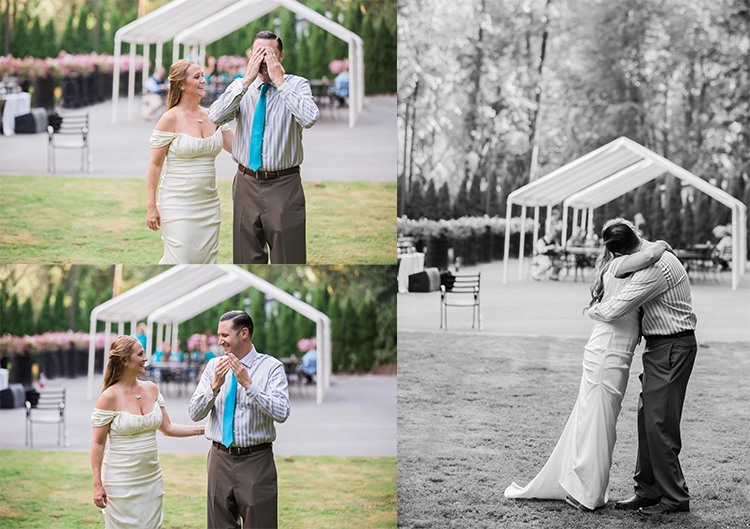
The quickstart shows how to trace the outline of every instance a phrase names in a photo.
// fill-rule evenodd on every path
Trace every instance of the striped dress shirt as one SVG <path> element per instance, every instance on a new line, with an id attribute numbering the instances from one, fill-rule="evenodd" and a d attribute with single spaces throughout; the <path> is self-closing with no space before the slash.
<path id="1" fill-rule="evenodd" d="M 630 281 L 618 295 L 588 309 L 588 315 L 593 319 L 601 321 L 611 321 L 617 319 L 639 307 L 643 307 L 643 318 L 641 323 L 642 333 L 646 337 L 656 335 L 668 335 L 695 329 L 697 318 L 692 309 L 692 304 L 690 286 L 686 271 L 676 256 L 666 251 L 657 263 L 649 267 L 635 272 Z"/>
<path id="2" fill-rule="evenodd" d="M 314 102 L 309 82 L 304 78 L 292 75 L 285 75 L 285 81 L 278 89 L 273 85 L 267 90 L 266 113 L 262 149 L 262 171 L 277 171 L 300 165 L 303 161 L 302 130 L 314 126 L 319 116 L 319 110 Z M 211 106 L 209 110 L 209 119 L 218 126 L 237 118 L 237 124 L 232 149 L 232 157 L 235 162 L 247 167 L 249 163 L 250 141 L 255 108 L 260 95 L 261 80 L 258 76 L 246 91 L 242 85 L 240 79 L 235 80 Z"/>
<path id="3" fill-rule="evenodd" d="M 247 369 L 252 382 L 246 391 L 238 382 L 237 387 L 234 417 L 234 441 L 232 447 L 246 447 L 273 442 L 276 437 L 274 421 L 282 423 L 288 418 L 290 411 L 287 380 L 282 363 L 273 357 L 259 353 L 254 348 L 240 360 Z M 231 371 L 227 375 L 224 383 L 216 396 L 211 388 L 215 368 L 221 357 L 217 357 L 209 361 L 189 404 L 189 413 L 192 421 L 200 421 L 210 414 L 208 423 L 205 430 L 206 437 L 212 441 L 222 442 L 222 428 L 226 395 L 231 377 Z"/>

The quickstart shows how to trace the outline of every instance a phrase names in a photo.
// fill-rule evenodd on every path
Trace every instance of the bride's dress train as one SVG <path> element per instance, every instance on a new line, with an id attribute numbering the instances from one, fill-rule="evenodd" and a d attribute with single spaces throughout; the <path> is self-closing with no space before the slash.
<path id="1" fill-rule="evenodd" d="M 582 377 L 578 396 L 571 415 L 557 444 L 547 462 L 537 476 L 525 488 L 513 483 L 504 491 L 507 498 L 565 499 L 568 494 L 585 507 L 592 509 L 604 506 L 608 500 L 607 491 L 613 450 L 616 439 L 616 424 L 627 385 L 634 350 L 639 340 L 640 328 L 638 310 L 610 323 L 596 322 L 584 351 Z M 604 277 L 604 293 L 605 299 L 616 295 L 629 279 L 616 279 L 613 274 L 623 259 L 615 259 Z"/>

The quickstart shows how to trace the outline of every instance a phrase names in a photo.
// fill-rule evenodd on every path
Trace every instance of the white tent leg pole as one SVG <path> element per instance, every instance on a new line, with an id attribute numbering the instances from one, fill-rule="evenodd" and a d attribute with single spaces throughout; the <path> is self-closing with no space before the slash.
<path id="1" fill-rule="evenodd" d="M 519 280 L 523 278 L 523 262 L 524 256 L 525 234 L 526 216 L 527 208 L 526 204 L 522 205 L 520 233 L 519 246 L 519 259 L 518 278 Z"/>
<path id="2" fill-rule="evenodd" d="M 111 121 L 113 124 L 117 124 L 118 112 L 119 92 L 120 74 L 121 40 L 117 34 L 115 38 L 114 51 L 113 73 L 112 96 L 112 112 Z"/>
<path id="3" fill-rule="evenodd" d="M 172 335 L 171 339 L 172 349 L 173 352 L 177 352 L 175 348 L 176 348 L 178 340 L 178 332 L 179 324 L 176 323 L 172 325 Z"/>
<path id="4" fill-rule="evenodd" d="M 325 375 L 325 384 L 324 388 L 326 391 L 330 389 L 332 372 L 332 352 L 331 329 L 330 320 L 325 320 L 324 325 L 325 361 L 326 367 L 324 375 Z"/>
<path id="5" fill-rule="evenodd" d="M 125 334 L 124 332 L 124 328 L 125 322 L 123 321 L 119 321 L 118 324 L 118 336 L 121 336 Z"/>
<path id="6" fill-rule="evenodd" d="M 128 119 L 132 121 L 134 117 L 135 73 L 136 43 L 131 43 L 130 48 L 129 62 L 128 107 Z"/>
<path id="7" fill-rule="evenodd" d="M 179 60 L 180 54 L 180 48 L 181 44 L 179 42 L 175 41 L 174 40 L 173 51 L 173 55 L 172 62 L 173 64 Z"/>
<path id="8" fill-rule="evenodd" d="M 205 64 L 206 46 L 205 44 L 201 44 L 199 48 L 199 58 L 198 62 L 202 69 L 205 69 Z"/>
<path id="9" fill-rule="evenodd" d="M 740 272 L 741 266 L 740 259 L 745 256 L 740 255 L 741 251 L 741 245 L 740 240 L 741 234 L 739 214 L 738 208 L 734 207 L 732 209 L 733 251 L 732 260 L 732 289 L 736 290 L 739 284 Z"/>
<path id="10" fill-rule="evenodd" d="M 551 228 L 551 220 L 552 206 L 548 204 L 547 209 L 545 224 L 545 235 L 549 235 Z"/>
<path id="11" fill-rule="evenodd" d="M 358 111 L 360 114 L 363 110 L 363 105 L 365 93 L 364 70 L 365 70 L 364 61 L 364 45 L 363 41 L 360 41 L 358 47 L 357 53 L 358 57 L 359 83 Z"/>
<path id="12" fill-rule="evenodd" d="M 150 362 L 154 349 L 153 345 L 154 341 L 153 326 L 153 321 L 147 318 L 146 342 L 146 354 L 149 361 Z"/>
<path id="13" fill-rule="evenodd" d="M 576 234 L 579 228 L 579 217 L 580 209 L 574 207 L 573 212 L 573 216 L 572 231 L 571 235 Z"/>
<path id="14" fill-rule="evenodd" d="M 358 86 L 350 86 L 349 101 L 349 124 L 350 128 L 353 128 L 356 121 L 358 102 L 358 96 L 352 97 L 356 91 L 358 95 Z M 353 41 L 349 41 L 348 46 L 348 55 L 350 67 L 350 72 L 352 81 L 357 77 L 356 65 L 356 48 Z M 353 67 L 355 71 L 351 71 Z"/>
<path id="15" fill-rule="evenodd" d="M 130 325 L 130 335 L 134 337 L 136 336 L 137 324 L 137 320 L 131 320 Z"/>
<path id="16" fill-rule="evenodd" d="M 107 368 L 112 339 L 111 338 L 111 322 L 107 321 L 105 324 L 104 349 L 103 367 L 102 371 L 106 374 L 106 368 Z"/>
<path id="17" fill-rule="evenodd" d="M 568 210 L 567 206 L 563 205 L 562 221 L 561 244 L 564 249 L 566 247 L 567 237 L 567 228 Z"/>
<path id="18" fill-rule="evenodd" d="M 142 76 L 141 74 L 142 82 L 142 90 L 145 90 L 146 81 L 150 75 L 149 76 L 150 66 L 150 44 L 143 44 L 143 59 Z"/>
<path id="19" fill-rule="evenodd" d="M 163 43 L 159 41 L 156 45 L 155 67 L 163 66 Z"/>
<path id="20" fill-rule="evenodd" d="M 535 245 L 539 237 L 538 230 L 539 232 L 539 215 L 540 213 L 539 206 L 534 206 L 534 219 L 533 234 L 532 245 Z"/>
<path id="21" fill-rule="evenodd" d="M 594 231 L 594 210 L 593 208 L 589 208 L 588 213 L 588 228 L 587 232 L 589 237 L 593 237 Z"/>
<path id="22" fill-rule="evenodd" d="M 509 256 L 510 246 L 510 225 L 511 219 L 512 203 L 508 200 L 506 207 L 506 214 L 504 246 L 504 254 L 503 277 L 503 283 L 506 284 L 507 282 L 507 276 Z"/>
<path id="23" fill-rule="evenodd" d="M 87 400 L 92 400 L 93 396 L 94 370 L 95 366 L 96 326 L 97 321 L 95 316 L 93 316 L 90 321 L 89 344 L 88 372 L 87 395 Z"/>
<path id="24" fill-rule="evenodd" d="M 325 367 L 324 354 L 322 354 L 322 346 L 324 346 L 323 331 L 323 326 L 321 321 L 316 321 L 316 374 L 317 372 L 316 381 L 316 394 L 317 404 L 321 404 L 323 399 L 323 390 L 325 383 Z"/>
<path id="25" fill-rule="evenodd" d="M 164 329 L 164 325 L 158 322 L 157 327 L 157 332 L 155 346 L 155 350 L 159 350 L 164 340 L 163 337 Z"/>

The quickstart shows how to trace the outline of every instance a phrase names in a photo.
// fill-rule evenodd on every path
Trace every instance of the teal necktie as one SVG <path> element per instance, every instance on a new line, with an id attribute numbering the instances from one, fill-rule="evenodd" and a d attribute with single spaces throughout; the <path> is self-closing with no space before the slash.
<path id="1" fill-rule="evenodd" d="M 236 379 L 233 372 L 231 375 L 224 405 L 224 411 L 222 431 L 222 442 L 226 447 L 230 447 L 233 442 L 233 422 L 236 398 Z"/>
<path id="2" fill-rule="evenodd" d="M 266 109 L 266 93 L 271 85 L 267 83 L 263 83 L 260 89 L 260 96 L 256 105 L 253 120 L 250 142 L 249 162 L 248 167 L 256 172 L 262 165 L 262 147 Z"/>

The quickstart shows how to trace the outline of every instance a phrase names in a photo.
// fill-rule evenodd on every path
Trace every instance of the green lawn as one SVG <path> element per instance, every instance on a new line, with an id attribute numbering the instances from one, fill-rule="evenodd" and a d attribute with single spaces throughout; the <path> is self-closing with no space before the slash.
<path id="1" fill-rule="evenodd" d="M 163 251 L 160 232 L 153 232 L 146 227 L 146 182 L 138 179 L 73 178 L 38 176 L 0 176 L 0 261 L 7 264 L 26 263 L 145 264 L 158 263 Z M 307 206 L 307 256 L 309 264 L 395 264 L 396 232 L 396 183 L 344 182 L 308 183 L 304 183 Z M 218 181 L 222 212 L 222 221 L 219 251 L 219 263 L 232 263 L 232 214 L 231 181 Z"/>
<path id="2" fill-rule="evenodd" d="M 750 359 L 748 343 L 700 343 L 693 374 L 689 383 L 682 421 L 683 448 L 680 459 L 691 494 L 691 511 L 645 520 L 640 514 L 612 509 L 614 501 L 632 496 L 637 440 L 636 409 L 641 367 L 640 352 L 636 352 L 618 425 L 609 490 L 610 504 L 592 513 L 581 513 L 561 501 L 511 500 L 504 498 L 504 490 L 512 481 L 525 486 L 542 468 L 558 440 L 578 394 L 584 340 L 555 338 L 488 335 L 481 333 L 438 333 L 398 333 L 398 524 L 405 529 L 434 527 L 453 528 L 638 529 L 660 526 L 684 529 L 750 528 L 750 407 L 747 402 Z"/>
<path id="3" fill-rule="evenodd" d="M 396 458 L 308 457 L 276 457 L 279 480 L 279 524 L 281 528 L 301 529 L 317 527 L 349 529 L 354 528 L 396 528 Z M 88 453 L 0 450 L 0 528 L 77 529 L 87 527 L 103 527 L 103 517 L 92 501 L 93 487 Z M 160 456 L 164 482 L 164 529 L 205 528 L 206 455 L 167 455 Z"/>

